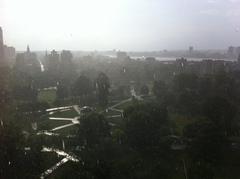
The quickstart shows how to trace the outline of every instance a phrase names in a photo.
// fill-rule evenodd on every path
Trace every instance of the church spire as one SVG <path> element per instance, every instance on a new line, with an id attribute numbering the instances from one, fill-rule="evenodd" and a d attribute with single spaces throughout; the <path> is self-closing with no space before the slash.
<path id="1" fill-rule="evenodd" d="M 30 49 L 28 44 L 27 47 L 27 53 L 30 53 Z"/>

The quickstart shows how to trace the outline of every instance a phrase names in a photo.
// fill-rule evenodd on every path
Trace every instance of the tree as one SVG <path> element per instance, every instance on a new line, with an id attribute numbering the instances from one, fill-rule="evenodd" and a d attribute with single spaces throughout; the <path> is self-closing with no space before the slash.
<path id="1" fill-rule="evenodd" d="M 110 171 L 112 156 L 113 149 L 111 147 L 112 144 L 110 134 L 110 127 L 104 116 L 96 113 L 92 113 L 79 119 L 81 124 L 79 127 L 79 143 L 82 148 L 80 154 L 81 158 L 85 165 L 80 164 L 80 168 L 84 171 L 82 175 L 83 178 L 88 178 L 90 175 L 94 178 L 110 178 Z"/>
<path id="2" fill-rule="evenodd" d="M 93 88 L 91 80 L 84 75 L 80 75 L 82 76 L 79 76 L 75 83 L 74 83 L 72 91 L 74 96 L 79 96 L 80 98 L 80 103 L 84 105 L 87 103 L 87 97 L 92 94 Z"/>
<path id="3" fill-rule="evenodd" d="M 18 178 L 20 175 L 21 171 L 19 163 L 21 160 L 22 156 L 24 156 L 23 151 L 23 139 L 19 129 L 15 127 L 11 124 L 1 122 L 0 129 L 0 178 L 6 179 L 9 178 Z"/>
<path id="4" fill-rule="evenodd" d="M 140 103 L 127 108 L 124 112 L 124 124 L 125 142 L 128 148 L 127 152 L 129 155 L 125 162 L 125 165 L 129 166 L 130 173 L 128 178 L 169 178 L 171 174 L 171 170 L 174 168 L 172 154 L 170 148 L 170 142 L 168 136 L 170 135 L 170 131 L 168 119 L 168 115 L 167 111 L 165 107 L 158 104 L 152 103 Z"/>
<path id="5" fill-rule="evenodd" d="M 80 122 L 81 124 L 79 128 L 79 136 L 81 145 L 85 146 L 86 147 L 94 147 L 95 145 L 99 145 L 105 138 L 110 137 L 110 127 L 104 116 L 96 113 L 89 113 L 91 114 L 81 117 Z"/>
<path id="6" fill-rule="evenodd" d="M 224 134 L 228 136 L 232 134 L 233 121 L 235 116 L 236 116 L 237 110 L 236 106 L 235 106 L 226 99 L 221 97 L 211 97 L 213 98 L 209 98 L 205 103 L 203 108 L 205 116 L 209 118 L 213 123 L 223 131 L 226 133 Z"/>
<path id="7" fill-rule="evenodd" d="M 35 102 L 37 99 L 37 95 L 38 93 L 35 81 L 35 79 L 31 76 L 26 73 L 22 72 L 15 72 L 17 73 L 13 73 L 11 82 L 12 82 L 11 86 L 12 90 L 12 95 L 15 99 L 25 101 Z"/>
<path id="8" fill-rule="evenodd" d="M 236 88 L 235 79 L 228 74 L 229 73 L 224 72 L 220 72 L 216 74 L 215 73 L 214 80 L 214 94 L 217 96 L 225 98 L 229 100 L 234 100 L 236 98 L 237 94 Z"/>
<path id="9" fill-rule="evenodd" d="M 167 87 L 166 83 L 163 81 L 154 81 L 153 87 L 153 91 L 154 95 L 159 99 L 157 100 L 161 100 L 162 101 L 163 100 L 165 95 L 166 95 L 168 90 Z"/>
<path id="10" fill-rule="evenodd" d="M 214 167 L 222 165 L 225 154 L 229 152 L 230 147 L 229 142 L 222 129 L 220 128 L 211 121 L 202 119 L 195 122 L 185 127 L 184 132 L 184 136 L 189 139 L 189 141 L 187 149 L 187 153 L 190 159 L 189 163 L 189 167 L 190 178 L 194 178 L 198 179 L 202 178 L 213 179 L 214 173 Z"/>
<path id="11" fill-rule="evenodd" d="M 192 73 L 182 73 L 176 76 L 175 77 L 173 81 L 174 88 L 176 92 L 181 92 L 186 90 L 190 91 L 194 91 L 198 89 L 198 76 L 196 74 Z"/>
<path id="12" fill-rule="evenodd" d="M 60 59 L 59 68 L 61 80 L 65 87 L 66 86 L 70 86 L 72 82 L 72 81 L 77 74 L 76 73 L 76 69 L 74 64 L 72 60 L 73 59 L 73 55 L 72 55 L 71 51 L 65 50 L 63 50 L 60 55 Z"/>
<path id="13" fill-rule="evenodd" d="M 57 91 L 56 92 L 58 100 L 59 99 L 63 99 L 67 97 L 68 97 L 69 93 L 69 87 L 66 85 L 65 85 L 63 81 L 59 81 L 59 82 L 57 86 Z"/>
<path id="14" fill-rule="evenodd" d="M 168 121 L 167 118 L 168 114 L 166 109 L 164 107 L 160 106 L 157 104 L 151 104 L 146 103 L 148 104 L 137 104 L 128 108 L 124 111 L 125 131 L 126 136 L 128 144 L 135 149 L 139 151 L 154 150 L 159 150 L 165 136 L 169 135 Z"/>
<path id="15" fill-rule="evenodd" d="M 196 91 L 191 91 L 185 90 L 187 91 L 182 91 L 176 95 L 176 108 L 179 113 L 190 116 L 197 115 L 199 115 L 200 111 L 201 105 L 200 97 Z"/>
<path id="16" fill-rule="evenodd" d="M 199 93 L 202 99 L 206 99 L 213 95 L 215 93 L 214 88 L 214 79 L 212 75 L 206 75 L 200 78 L 199 79 Z"/>
<path id="17" fill-rule="evenodd" d="M 143 85 L 140 90 L 140 93 L 143 95 L 148 95 L 149 93 L 149 89 L 147 85 Z"/>
<path id="18" fill-rule="evenodd" d="M 101 106 L 105 107 L 108 103 L 108 98 L 110 85 L 109 78 L 106 76 L 107 75 L 101 72 L 98 76 L 96 80 L 96 86 L 97 92 L 99 103 Z"/>

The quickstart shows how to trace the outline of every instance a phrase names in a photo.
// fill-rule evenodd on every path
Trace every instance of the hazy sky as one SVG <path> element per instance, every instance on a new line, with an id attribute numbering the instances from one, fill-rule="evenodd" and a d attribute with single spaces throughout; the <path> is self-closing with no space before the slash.
<path id="1" fill-rule="evenodd" d="M 202 49 L 215 49 L 226 48 L 230 45 L 240 46 L 240 0 L 0 0 L 0 24 L 4 31 L 4 40 L 6 44 L 15 46 L 17 50 L 21 50 L 25 49 L 28 43 L 33 50 L 57 49 L 84 50 L 103 50 L 110 49 L 133 50 L 185 49 L 192 44 L 195 48 Z"/>

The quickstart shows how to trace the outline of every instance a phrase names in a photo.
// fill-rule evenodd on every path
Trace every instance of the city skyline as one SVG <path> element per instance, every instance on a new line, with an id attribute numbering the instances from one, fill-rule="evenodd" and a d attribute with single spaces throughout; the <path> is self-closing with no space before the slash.
<path id="1" fill-rule="evenodd" d="M 172 50 L 188 49 L 189 46 L 194 46 L 194 49 L 226 49 L 229 45 L 239 46 L 240 38 L 239 33 L 240 4 L 239 0 L 205 0 L 198 2 L 191 0 L 180 1 L 174 0 L 167 2 L 162 0 L 158 1 L 154 0 L 146 1 L 147 0 L 115 1 L 106 0 L 100 1 L 94 0 L 86 1 L 66 0 L 58 1 L 54 0 L 50 1 L 45 0 L 41 1 L 24 0 L 20 1 L 14 0 L 2 0 L 0 3 L 0 20 L 4 33 L 4 43 L 15 47 L 19 51 L 24 51 L 28 43 L 33 50 L 57 49 L 56 50 L 66 49 L 75 50 L 105 50 L 118 49 L 126 51 L 151 51 L 167 49 Z"/>

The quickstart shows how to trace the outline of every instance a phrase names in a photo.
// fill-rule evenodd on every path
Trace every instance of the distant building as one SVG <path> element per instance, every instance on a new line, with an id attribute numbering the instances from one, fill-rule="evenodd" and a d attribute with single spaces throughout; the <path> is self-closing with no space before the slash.
<path id="1" fill-rule="evenodd" d="M 61 53 L 61 63 L 66 64 L 73 62 L 72 61 L 73 56 L 71 52 L 72 51 L 67 50 L 63 50 Z"/>
<path id="2" fill-rule="evenodd" d="M 14 62 L 15 64 L 16 52 L 14 47 L 10 47 L 6 45 L 4 45 L 3 34 L 2 28 L 0 26 L 0 65 L 3 66 L 13 66 Z"/>
<path id="3" fill-rule="evenodd" d="M 228 49 L 227 53 L 228 57 L 233 58 L 237 58 L 240 53 L 240 47 L 238 47 L 230 46 Z"/>
<path id="4" fill-rule="evenodd" d="M 41 72 L 41 66 L 39 61 L 38 61 L 36 53 L 31 52 L 29 46 L 27 46 L 27 51 L 23 53 L 18 53 L 16 57 L 16 59 L 15 68 L 19 71 L 33 75 L 39 72 Z"/>
<path id="5" fill-rule="evenodd" d="M 156 60 L 156 58 L 154 57 L 147 57 L 145 60 L 148 62 L 155 62 Z"/>
<path id="6" fill-rule="evenodd" d="M 66 74 L 63 76 L 68 77 L 70 78 L 72 75 L 73 77 L 74 69 L 75 69 L 74 66 L 72 59 L 73 59 L 73 55 L 72 55 L 71 51 L 67 50 L 63 50 L 61 53 L 60 58 L 60 67 L 59 65 L 60 72 L 61 74 L 59 75 L 64 74 Z"/>
<path id="7" fill-rule="evenodd" d="M 177 70 L 178 72 L 182 72 L 186 70 L 187 64 L 187 59 L 185 58 L 180 58 L 176 59 L 176 64 Z"/>
<path id="8" fill-rule="evenodd" d="M 240 54 L 240 47 L 236 47 L 236 56 L 238 57 Z"/>
<path id="9" fill-rule="evenodd" d="M 120 60 L 124 60 L 129 58 L 126 52 L 120 51 L 118 51 L 117 54 L 117 59 Z"/>
<path id="10" fill-rule="evenodd" d="M 224 60 L 215 60 L 214 63 L 213 69 L 214 73 L 221 72 L 221 71 L 225 71 L 226 70 L 225 66 L 226 64 Z"/>
<path id="11" fill-rule="evenodd" d="M 15 62 L 16 55 L 16 51 L 14 47 L 9 47 L 6 45 L 4 45 L 4 52 L 5 58 L 9 65 L 12 66 L 13 66 L 13 65 Z"/>
<path id="12" fill-rule="evenodd" d="M 234 54 L 234 50 L 236 49 L 232 46 L 231 45 L 228 49 L 227 53 L 229 56 L 233 56 Z"/>
<path id="13" fill-rule="evenodd" d="M 212 59 L 206 59 L 202 60 L 200 69 L 200 73 L 203 74 L 212 74 L 213 72 L 213 63 L 214 63 Z"/>
<path id="14" fill-rule="evenodd" d="M 193 53 L 194 49 L 194 47 L 192 46 L 189 47 L 189 52 L 190 54 Z"/>
<path id="15" fill-rule="evenodd" d="M 47 70 L 53 74 L 57 75 L 58 71 L 59 73 L 60 63 L 60 56 L 57 51 L 53 50 L 52 50 L 50 54 L 46 56 Z"/>
<path id="16" fill-rule="evenodd" d="M 16 51 L 14 47 L 10 47 L 6 45 L 4 45 L 4 54 L 7 59 L 12 59 L 16 57 Z"/>
<path id="17" fill-rule="evenodd" d="M 0 26 L 0 63 L 1 67 L 3 65 L 5 65 L 5 60 L 4 51 L 3 36 L 2 28 Z"/>

